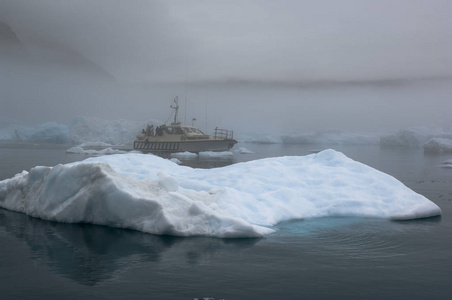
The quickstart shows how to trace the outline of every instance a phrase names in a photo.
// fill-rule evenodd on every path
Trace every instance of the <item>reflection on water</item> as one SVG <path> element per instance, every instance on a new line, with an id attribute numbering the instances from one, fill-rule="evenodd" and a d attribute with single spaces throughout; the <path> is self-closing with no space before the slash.
<path id="1" fill-rule="evenodd" d="M 166 236 L 158 236 L 134 231 L 87 224 L 68 224 L 45 221 L 40 219 L 29 217 L 23 214 L 0 209 L 0 229 L 20 240 L 24 240 L 29 247 L 32 259 L 37 262 L 44 262 L 52 271 L 83 285 L 93 286 L 105 281 L 114 279 L 125 270 L 146 262 L 159 262 L 164 253 L 171 250 L 182 253 L 172 258 L 176 266 L 179 262 L 195 265 L 200 263 L 207 256 L 213 255 L 219 250 L 231 247 L 238 249 L 253 246 L 260 239 L 231 239 L 227 240 L 211 238 L 185 238 Z"/>
<path id="2" fill-rule="evenodd" d="M 341 259 L 360 260 L 373 260 L 393 258 L 407 254 L 411 238 L 415 238 L 429 234 L 433 236 L 441 222 L 441 217 L 436 217 L 406 221 L 395 221 L 379 218 L 351 217 L 325 217 L 305 220 L 293 220 L 280 223 L 276 227 L 276 234 L 278 242 L 283 243 L 290 243 L 297 236 L 298 247 L 306 247 L 310 252 L 314 252 L 316 256 L 324 256 L 330 258 L 336 256 Z"/>
<path id="3" fill-rule="evenodd" d="M 450 155 L 426 156 L 421 149 L 412 150 L 374 146 L 346 146 L 334 145 L 330 147 L 358 161 L 368 164 L 401 180 L 404 184 L 438 204 L 443 212 L 443 217 L 408 221 L 393 221 L 385 219 L 333 217 L 282 222 L 275 227 L 276 232 L 263 239 L 247 239 L 183 238 L 156 236 L 133 231 L 90 225 L 63 224 L 34 219 L 25 215 L 0 209 L 0 238 L 1 242 L 0 269 L 0 298 L 10 299 L 63 298 L 70 294 L 73 298 L 122 299 L 137 298 L 166 299 L 191 299 L 211 296 L 219 299 L 449 299 L 451 294 L 452 228 L 452 169 L 438 167 L 445 159 L 451 159 Z M 0 178 L 11 178 L 15 173 L 40 165 L 52 165 L 83 159 L 88 156 L 65 155 L 64 149 L 36 149 L 2 148 L 0 152 Z M 241 154 L 234 151 L 233 163 L 273 156 L 290 155 L 305 155 L 321 147 L 314 145 L 265 145 L 245 144 L 252 154 Z M 209 160 L 202 162 L 196 158 L 193 166 L 200 167 L 202 163 L 211 164 Z"/>
<path id="4" fill-rule="evenodd" d="M 383 232 L 387 234 L 388 230 L 394 232 L 408 231 L 406 232 L 424 230 L 428 231 L 435 228 L 437 224 L 441 222 L 441 216 L 437 216 L 428 218 L 409 220 L 393 220 L 382 218 L 356 217 L 340 217 L 327 217 L 299 220 L 293 220 L 282 222 L 275 226 L 276 232 L 274 235 L 283 236 L 295 236 L 293 235 L 308 237 L 312 238 L 316 237 L 321 238 L 326 235 L 351 234 L 355 236 L 361 233 L 377 234 Z"/>

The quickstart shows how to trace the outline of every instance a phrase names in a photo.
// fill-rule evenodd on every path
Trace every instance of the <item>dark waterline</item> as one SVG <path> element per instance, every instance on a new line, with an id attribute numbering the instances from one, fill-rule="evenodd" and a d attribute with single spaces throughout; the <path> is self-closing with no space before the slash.
<path id="1" fill-rule="evenodd" d="M 207 297 L 225 299 L 449 299 L 452 289 L 452 240 L 452 170 L 438 167 L 440 163 L 452 156 L 425 156 L 420 149 L 415 150 L 374 146 L 331 146 L 352 158 L 392 175 L 417 192 L 425 196 L 440 206 L 443 212 L 443 217 L 401 222 L 369 218 L 323 218 L 307 220 L 294 220 L 278 224 L 274 234 L 261 239 L 180 238 L 150 235 L 134 231 L 89 225 L 55 223 L 0 209 L 0 299 L 88 298 L 93 299 L 188 299 Z M 52 165 L 83 159 L 84 155 L 66 154 L 62 148 L 24 148 L 0 148 L 0 179 L 12 177 L 16 173 L 38 165 Z M 270 156 L 307 154 L 315 147 L 294 145 L 290 146 L 243 144 L 256 154 L 235 154 L 232 163 Z M 216 166 L 214 161 L 205 163 L 209 166 Z"/>

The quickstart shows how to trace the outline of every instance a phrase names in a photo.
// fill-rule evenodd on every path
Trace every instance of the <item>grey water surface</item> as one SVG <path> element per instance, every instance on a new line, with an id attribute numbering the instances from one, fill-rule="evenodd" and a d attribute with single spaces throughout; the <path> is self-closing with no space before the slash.
<path id="1" fill-rule="evenodd" d="M 32 218 L 22 214 L 0 209 L 0 299 L 229 299 L 450 299 L 452 291 L 452 169 L 441 167 L 441 162 L 452 158 L 452 154 L 424 155 L 422 149 L 382 148 L 377 145 L 370 146 L 251 144 L 237 144 L 236 148 L 245 147 L 255 153 L 243 155 L 235 151 L 232 159 L 182 160 L 183 164 L 195 167 L 216 167 L 264 157 L 287 155 L 308 155 L 313 149 L 333 148 L 356 160 L 369 165 L 393 176 L 415 191 L 425 196 L 442 208 L 442 217 L 400 222 L 375 218 L 323 218 L 283 222 L 275 226 L 276 233 L 260 239 L 183 238 L 166 236 L 156 236 L 135 231 L 84 224 L 64 224 Z M 39 165 L 53 165 L 84 159 L 86 155 L 66 154 L 64 147 L 45 146 L 0 145 L 0 180 L 12 177 L 17 173 Z"/>

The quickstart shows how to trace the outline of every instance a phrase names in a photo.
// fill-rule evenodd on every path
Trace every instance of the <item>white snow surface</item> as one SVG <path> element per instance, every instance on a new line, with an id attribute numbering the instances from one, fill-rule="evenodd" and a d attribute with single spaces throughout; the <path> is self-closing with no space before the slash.
<path id="1" fill-rule="evenodd" d="M 148 154 L 131 153 L 88 158 L 84 161 L 52 167 L 36 166 L 28 172 L 24 171 L 12 178 L 0 181 L 0 207 L 48 220 L 73 223 L 83 222 L 137 230 L 154 234 L 185 236 L 244 237 L 257 237 L 266 235 L 274 231 L 271 226 L 286 220 L 331 216 L 358 216 L 388 218 L 402 220 L 429 217 L 441 214 L 441 208 L 423 196 L 414 192 L 392 177 L 361 163 L 352 160 L 341 153 L 333 150 L 326 150 L 319 153 L 306 156 L 292 156 L 262 159 L 214 169 L 194 169 Z"/>

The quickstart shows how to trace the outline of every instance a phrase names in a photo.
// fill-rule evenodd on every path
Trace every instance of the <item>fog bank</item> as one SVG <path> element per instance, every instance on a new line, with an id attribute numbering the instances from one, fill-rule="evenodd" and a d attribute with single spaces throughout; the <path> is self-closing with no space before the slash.
<path id="1" fill-rule="evenodd" d="M 0 127 L 11 123 L 36 124 L 52 121 L 66 124 L 78 116 L 143 121 L 154 119 L 165 121 L 170 113 L 169 105 L 175 96 L 179 96 L 182 108 L 182 121 L 189 123 L 196 117 L 198 127 L 209 131 L 216 126 L 242 131 L 289 132 L 305 132 L 329 129 L 380 132 L 415 126 L 449 126 L 452 97 L 452 38 L 450 13 L 452 2 L 436 0 L 427 2 L 393 1 L 364 2 L 360 1 L 174 1 L 95 1 L 1 0 L 0 5 Z"/>

